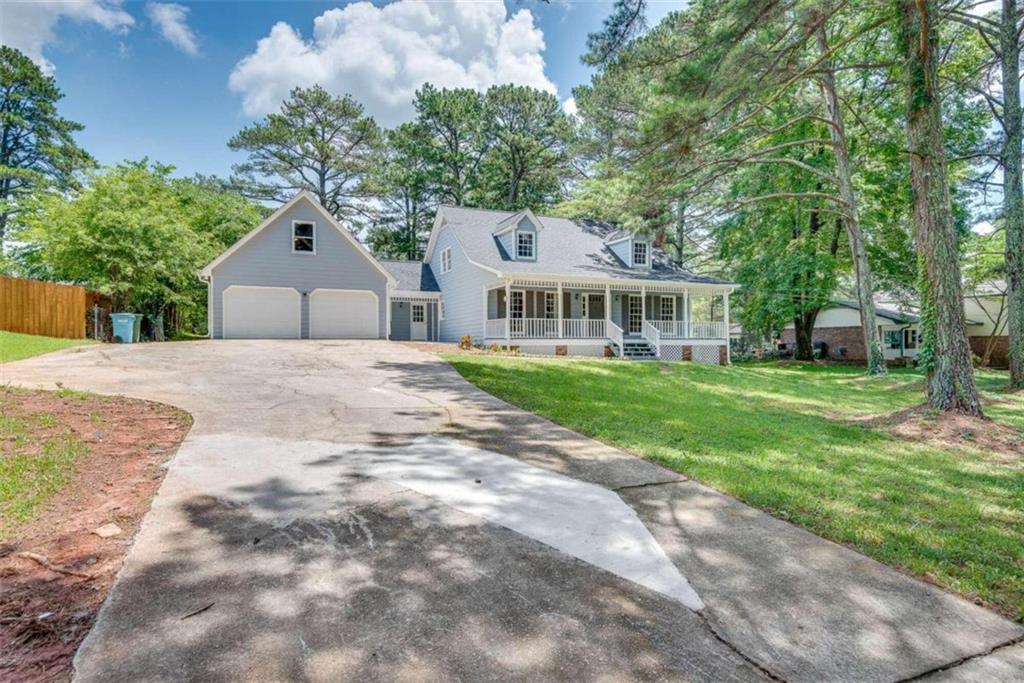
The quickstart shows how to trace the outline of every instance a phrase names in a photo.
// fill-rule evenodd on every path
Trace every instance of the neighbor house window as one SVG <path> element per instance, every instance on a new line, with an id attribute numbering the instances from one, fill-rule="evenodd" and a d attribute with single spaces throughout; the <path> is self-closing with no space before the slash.
<path id="1" fill-rule="evenodd" d="M 315 254 L 315 223 L 311 222 L 294 221 L 292 224 L 293 238 L 293 244 L 292 249 L 293 253 L 308 253 Z"/>
<path id="2" fill-rule="evenodd" d="M 906 329 L 904 332 L 904 348 L 909 349 L 916 349 L 918 338 L 917 330 L 913 329 Z"/>
<path id="3" fill-rule="evenodd" d="M 884 334 L 884 344 L 891 349 L 901 349 L 901 331 L 897 330 L 886 330 Z"/>
<path id="4" fill-rule="evenodd" d="M 445 248 L 441 253 L 441 270 L 442 274 L 450 271 L 452 262 L 451 257 L 451 252 L 450 248 Z"/>
<path id="5" fill-rule="evenodd" d="M 637 241 L 633 243 L 633 266 L 643 266 L 647 265 L 648 259 L 648 246 L 646 242 Z"/>
<path id="6" fill-rule="evenodd" d="M 660 317 L 662 321 L 671 321 L 675 319 L 675 297 L 661 297 L 660 302 Z"/>
<path id="7" fill-rule="evenodd" d="M 519 231 L 517 234 L 517 258 L 533 259 L 535 254 L 535 233 Z"/>

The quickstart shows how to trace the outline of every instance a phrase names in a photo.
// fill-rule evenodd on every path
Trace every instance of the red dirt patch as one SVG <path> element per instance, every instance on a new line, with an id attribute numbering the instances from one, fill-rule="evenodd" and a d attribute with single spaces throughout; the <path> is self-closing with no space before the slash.
<path id="1" fill-rule="evenodd" d="M 1024 433 L 1013 427 L 986 419 L 955 413 L 939 413 L 922 404 L 890 414 L 870 417 L 855 422 L 864 426 L 883 429 L 901 439 L 961 449 L 967 447 L 986 453 L 987 459 L 1005 465 L 1024 465 Z"/>
<path id="2" fill-rule="evenodd" d="M 187 414 L 165 405 L 120 397 L 104 397 L 67 392 L 0 390 L 0 416 L 26 419 L 34 426 L 20 443 L 0 441 L 0 459 L 13 452 L 37 454 L 44 442 L 57 438 L 78 438 L 88 450 L 74 461 L 75 475 L 37 510 L 33 519 L 7 530 L 0 546 L 0 680 L 35 681 L 69 680 L 71 661 L 112 584 L 150 502 L 166 472 L 162 465 L 172 457 L 192 422 Z M 110 522 L 121 528 L 121 534 L 103 539 L 92 531 Z"/>

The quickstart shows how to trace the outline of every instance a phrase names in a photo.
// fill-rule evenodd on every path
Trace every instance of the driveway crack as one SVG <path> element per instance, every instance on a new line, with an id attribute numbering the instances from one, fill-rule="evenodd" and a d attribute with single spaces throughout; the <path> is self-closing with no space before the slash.
<path id="1" fill-rule="evenodd" d="M 1024 643 L 1024 635 L 1021 635 L 1007 641 L 1000 643 L 985 651 L 962 657 L 952 662 L 947 663 L 897 681 L 894 683 L 907 683 L 913 681 L 917 681 L 933 674 L 954 669 L 974 660 L 989 656 L 1001 650 L 1009 648 L 1019 644 Z"/>
<path id="2" fill-rule="evenodd" d="M 731 642 L 720 633 L 710 619 L 708 613 L 707 609 L 695 612 L 705 625 L 713 637 L 746 662 L 757 669 L 771 680 L 785 683 L 786 679 L 745 653 L 737 646 Z"/>

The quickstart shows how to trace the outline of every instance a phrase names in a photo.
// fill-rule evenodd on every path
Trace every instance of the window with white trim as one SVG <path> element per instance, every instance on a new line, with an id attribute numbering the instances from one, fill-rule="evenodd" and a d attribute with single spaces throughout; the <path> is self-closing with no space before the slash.
<path id="1" fill-rule="evenodd" d="M 308 221 L 292 221 L 292 253 L 304 253 L 315 254 L 315 223 Z"/>
<path id="2" fill-rule="evenodd" d="M 557 292 L 545 292 L 545 307 L 544 311 L 545 315 L 544 317 L 548 319 L 553 319 L 557 317 Z"/>
<path id="3" fill-rule="evenodd" d="M 648 262 L 649 251 L 647 243 L 642 241 L 634 241 L 633 243 L 632 256 L 633 266 L 646 266 Z"/>
<path id="4" fill-rule="evenodd" d="M 533 232 L 521 231 L 517 231 L 517 258 L 524 259 L 531 259 L 535 258 L 535 235 Z"/>
<path id="5" fill-rule="evenodd" d="M 412 323 L 425 323 L 425 304 L 412 304 Z"/>
<path id="6" fill-rule="evenodd" d="M 675 306 L 676 302 L 675 297 L 660 297 L 660 319 L 663 321 L 673 321 L 675 318 Z"/>
<path id="7" fill-rule="evenodd" d="M 444 248 L 441 253 L 441 273 L 443 274 L 449 272 L 451 269 L 452 262 L 451 255 L 451 248 Z"/>

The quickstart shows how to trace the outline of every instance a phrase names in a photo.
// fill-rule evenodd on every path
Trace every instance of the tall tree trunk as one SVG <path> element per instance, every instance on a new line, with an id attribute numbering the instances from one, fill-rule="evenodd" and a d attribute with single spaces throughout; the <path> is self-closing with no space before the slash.
<path id="1" fill-rule="evenodd" d="M 865 345 L 868 375 L 882 376 L 888 374 L 880 335 L 876 320 L 873 292 L 873 278 L 859 221 L 858 203 L 852 180 L 852 168 L 841 106 L 837 90 L 824 23 L 816 31 L 817 44 L 823 60 L 821 86 L 826 112 L 831 124 L 828 128 L 833 145 L 836 175 L 840 197 L 844 203 L 842 219 L 847 236 L 855 272 L 856 293 L 860 314 L 860 322 Z"/>
<path id="2" fill-rule="evenodd" d="M 1024 188 L 1022 184 L 1022 117 L 1020 87 L 1020 47 L 1018 35 L 1019 6 L 1017 0 L 1003 0 L 1000 30 L 1000 43 L 1003 98 L 1004 139 L 1001 160 L 1004 176 L 1003 201 L 1003 220 L 1005 232 L 1005 258 L 1007 278 L 1008 352 L 1011 386 L 1024 389 Z"/>
<path id="3" fill-rule="evenodd" d="M 906 132 L 909 151 L 914 227 L 916 244 L 924 269 L 921 296 L 923 309 L 934 319 L 922 327 L 933 334 L 927 384 L 929 405 L 939 410 L 961 412 L 980 416 L 982 412 L 975 384 L 970 351 L 966 335 L 957 238 L 953 218 L 947 173 L 937 69 L 938 37 L 934 22 L 936 17 L 935 0 L 898 0 L 901 14 L 900 36 L 904 57 L 904 73 L 907 104 Z"/>
<path id="4" fill-rule="evenodd" d="M 804 361 L 814 361 L 813 338 L 813 332 L 818 310 L 815 310 L 803 312 L 794 316 L 794 328 L 796 347 L 794 359 Z"/>

